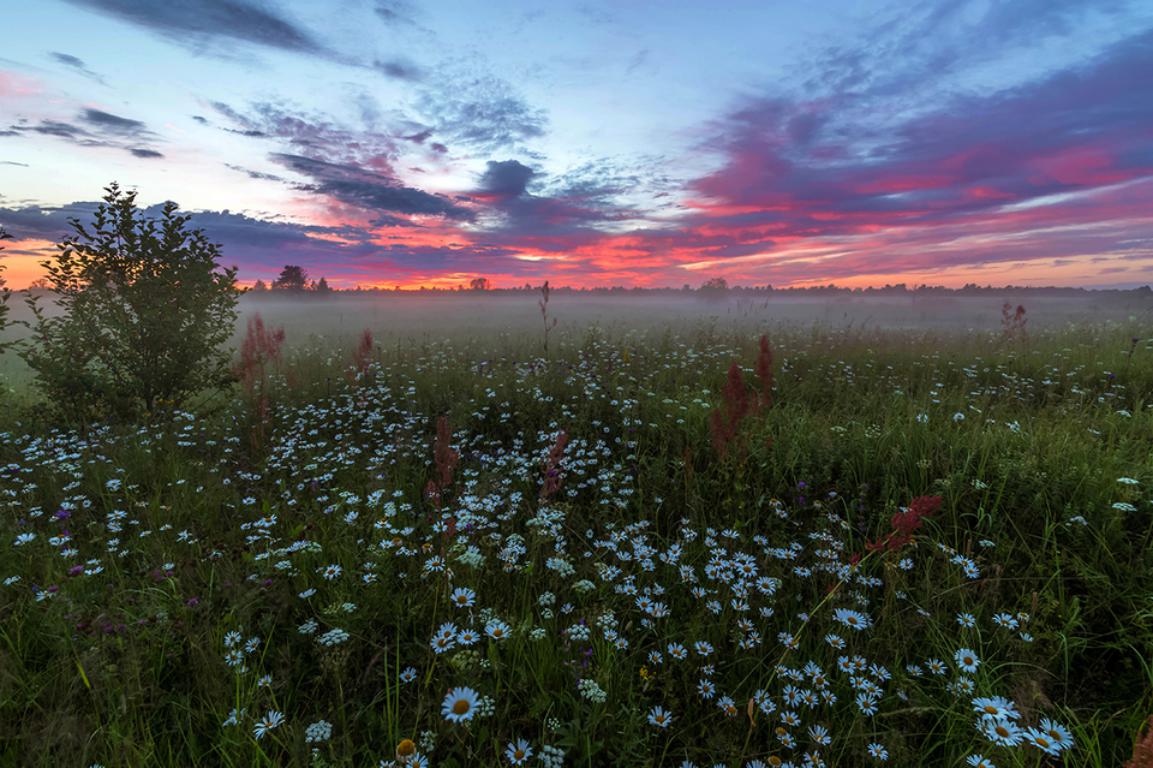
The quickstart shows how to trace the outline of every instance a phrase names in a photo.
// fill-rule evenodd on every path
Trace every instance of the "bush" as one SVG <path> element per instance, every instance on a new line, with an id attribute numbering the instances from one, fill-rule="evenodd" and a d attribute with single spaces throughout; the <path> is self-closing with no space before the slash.
<path id="1" fill-rule="evenodd" d="M 135 418 L 177 408 L 196 393 L 224 385 L 228 380 L 228 358 L 221 348 L 233 332 L 238 292 L 234 268 L 220 268 L 220 246 L 209 242 L 202 230 L 186 228 L 190 216 L 179 214 L 176 202 L 165 202 L 158 218 L 147 217 L 136 205 L 136 192 L 124 192 L 113 182 L 88 227 L 75 219 L 70 222 L 74 232 L 57 245 L 57 253 L 44 263 L 53 304 L 46 311 L 35 298 L 28 298 L 34 314 L 32 339 L 22 352 L 46 397 L 67 417 L 84 422 L 99 417 Z"/>
<path id="2" fill-rule="evenodd" d="M 3 276 L 4 265 L 0 263 L 0 332 L 4 331 L 8 324 L 7 318 L 9 309 L 7 303 L 10 293 L 6 286 Z M 0 242 L 11 237 L 1 225 L 0 227 Z M 4 342 L 0 340 L 0 352 L 2 352 L 9 346 Z M 3 251 L 3 246 L 0 244 L 0 251 Z"/>

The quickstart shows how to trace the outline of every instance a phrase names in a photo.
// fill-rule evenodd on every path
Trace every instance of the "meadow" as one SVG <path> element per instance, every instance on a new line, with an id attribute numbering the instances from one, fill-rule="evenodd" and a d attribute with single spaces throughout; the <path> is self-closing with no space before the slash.
<path id="1" fill-rule="evenodd" d="M 1153 346 L 1148 304 L 1030 298 L 1027 326 L 1001 326 L 1001 298 L 803 302 L 553 296 L 549 340 L 533 294 L 504 296 L 374 297 L 288 302 L 244 297 L 234 388 L 159 423 L 63 429 L 46 418 L 13 354 L 0 358 L 7 384 L 0 415 L 0 764 L 17 766 L 815 766 L 1116 767 L 1127 762 L 1153 708 Z"/>

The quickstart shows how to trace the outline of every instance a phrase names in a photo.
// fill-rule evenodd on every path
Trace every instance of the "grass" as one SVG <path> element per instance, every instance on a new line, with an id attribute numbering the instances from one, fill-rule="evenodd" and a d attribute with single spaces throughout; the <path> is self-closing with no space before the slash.
<path id="1" fill-rule="evenodd" d="M 818 326 L 773 329 L 774 403 L 741 422 L 738 450 L 716 454 L 708 424 L 734 360 L 752 393 L 759 329 L 754 321 L 566 331 L 563 319 L 544 358 L 539 334 L 491 331 L 468 339 L 391 339 L 376 346 L 364 371 L 353 370 L 355 338 L 333 336 L 295 345 L 260 385 L 271 406 L 266 424 L 240 392 L 202 402 L 170 424 L 96 429 L 83 436 L 54 428 L 28 400 L 12 399 L 0 432 L 0 765 L 373 765 L 392 762 L 403 738 L 437 766 L 507 765 L 509 743 L 527 739 L 533 765 L 803 765 L 880 765 L 868 747 L 881 744 L 890 765 L 960 766 L 977 753 L 999 766 L 1118 766 L 1130 756 L 1136 734 L 1153 710 L 1153 459 L 1153 346 L 1137 328 L 1116 322 L 1047 328 L 1010 341 L 994 333 L 850 330 Z M 1069 729 L 1074 745 L 1054 758 L 1031 745 L 997 746 L 979 732 L 971 700 L 994 695 L 1013 700 L 1023 729 L 1049 718 Z M 870 551 L 900 507 L 929 494 L 943 505 L 899 552 Z M 567 436 L 557 493 L 542 499 L 548 455 L 562 429 Z M 477 693 L 467 721 L 447 722 L 441 704 L 457 686 Z M 433 449 L 439 416 L 449 423 L 456 466 Z M 838 621 L 836 610 L 858 611 L 871 626 L 859 632 Z M 475 592 L 474 605 L 457 608 L 449 597 L 458 587 Z M 965 648 L 981 663 L 966 673 L 954 657 Z M 654 706 L 673 714 L 668 729 L 649 722 Z M 432 479 L 442 482 L 439 509 L 426 492 Z M 285 720 L 257 737 L 270 710 Z"/>

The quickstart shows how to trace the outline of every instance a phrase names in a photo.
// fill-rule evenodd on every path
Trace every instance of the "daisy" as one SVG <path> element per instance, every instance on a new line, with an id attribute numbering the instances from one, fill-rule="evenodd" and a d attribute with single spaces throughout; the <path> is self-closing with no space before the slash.
<path id="1" fill-rule="evenodd" d="M 648 722 L 652 725 L 662 729 L 667 729 L 673 719 L 672 714 L 659 706 L 655 706 L 650 711 L 648 715 Z"/>
<path id="2" fill-rule="evenodd" d="M 257 740 L 262 739 L 269 731 L 273 730 L 283 723 L 285 717 L 282 713 L 275 710 L 269 710 L 262 719 L 258 720 L 254 727 L 254 735 Z"/>
<path id="3" fill-rule="evenodd" d="M 1016 724 L 1009 720 L 1003 719 L 983 718 L 978 721 L 978 729 L 993 743 L 997 745 L 1010 747 L 1018 745 L 1024 738 L 1024 733 Z"/>
<path id="4" fill-rule="evenodd" d="M 995 764 L 980 754 L 972 754 L 966 760 L 966 764 L 972 768 L 996 768 Z"/>
<path id="5" fill-rule="evenodd" d="M 981 662 L 975 653 L 971 650 L 967 648 L 961 648 L 954 655 L 955 660 L 961 670 L 967 673 L 975 673 Z"/>
<path id="6" fill-rule="evenodd" d="M 453 605 L 459 608 L 466 608 L 471 607 L 475 604 L 476 598 L 476 594 L 472 589 L 466 588 L 455 588 L 449 597 Z"/>
<path id="7" fill-rule="evenodd" d="M 1043 731 L 1033 728 L 1027 728 L 1024 732 L 1024 742 L 1037 748 L 1048 755 L 1057 755 L 1061 752 L 1061 748 Z"/>
<path id="8" fill-rule="evenodd" d="M 485 633 L 491 638 L 495 640 L 502 640 L 507 639 L 510 629 L 506 623 L 498 619 L 492 619 L 485 625 Z"/>
<path id="9" fill-rule="evenodd" d="M 840 623 L 855 630 L 860 631 L 870 627 L 871 621 L 868 616 L 862 613 L 851 609 L 839 608 L 834 611 L 834 619 Z"/>
<path id="10" fill-rule="evenodd" d="M 870 743 L 867 747 L 867 752 L 870 757 L 878 761 L 883 762 L 888 761 L 889 754 L 883 745 L 879 743 Z"/>
<path id="11" fill-rule="evenodd" d="M 505 755 L 512 765 L 519 766 L 525 764 L 534 753 L 529 743 L 526 739 L 521 738 L 514 742 L 510 742 L 505 751 Z"/>
<path id="12" fill-rule="evenodd" d="M 1014 702 L 999 696 L 992 697 L 979 697 L 972 700 L 973 710 L 983 717 L 991 717 L 997 719 L 1018 719 L 1021 715 L 1016 711 Z"/>
<path id="13" fill-rule="evenodd" d="M 1060 750 L 1068 749 L 1072 747 L 1074 742 L 1072 735 L 1065 727 L 1047 718 L 1042 718 L 1039 728 L 1035 729 L 1044 733 L 1054 744 Z"/>
<path id="14" fill-rule="evenodd" d="M 475 709 L 478 702 L 478 695 L 473 689 L 465 687 L 459 687 L 451 690 L 446 696 L 442 703 L 442 714 L 445 719 L 451 722 L 463 722 L 473 718 Z"/>

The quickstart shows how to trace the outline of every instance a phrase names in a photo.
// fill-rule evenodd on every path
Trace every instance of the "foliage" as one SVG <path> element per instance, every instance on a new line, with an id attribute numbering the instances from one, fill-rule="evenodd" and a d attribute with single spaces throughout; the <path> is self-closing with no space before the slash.
<path id="1" fill-rule="evenodd" d="M 272 290 L 295 292 L 301 292 L 307 289 L 308 283 L 308 276 L 306 271 L 301 267 L 297 265 L 285 265 L 280 274 L 271 286 Z"/>
<path id="2" fill-rule="evenodd" d="M 8 316 L 9 312 L 8 301 L 10 297 L 10 292 L 6 285 L 3 275 L 5 265 L 0 262 L 0 333 L 4 332 L 8 325 Z M 4 250 L 2 243 L 4 239 L 10 239 L 11 235 L 0 225 L 0 251 Z M 3 340 L 0 340 L 0 352 L 2 352 L 10 345 Z"/>
<path id="3" fill-rule="evenodd" d="M 131 418 L 179 408 L 192 394 L 226 385 L 228 360 L 221 346 L 230 337 L 236 314 L 235 268 L 221 269 L 219 247 L 208 240 L 202 230 L 187 228 L 190 217 L 179 213 L 177 203 L 165 202 L 158 218 L 147 217 L 136 205 L 136 192 L 124 192 L 115 183 L 109 186 L 89 225 L 72 219 L 73 233 L 60 242 L 53 257 L 43 263 L 49 285 L 50 306 L 42 307 L 39 297 L 28 297 L 34 316 L 31 341 L 21 352 L 50 403 L 71 418 L 86 421 L 99 414 Z"/>

